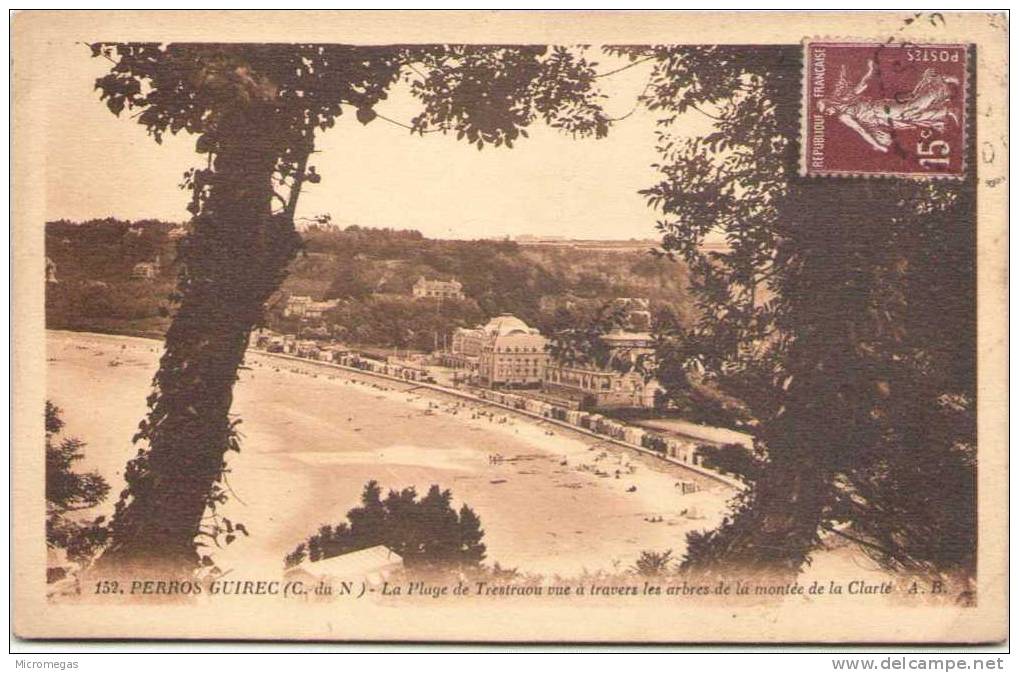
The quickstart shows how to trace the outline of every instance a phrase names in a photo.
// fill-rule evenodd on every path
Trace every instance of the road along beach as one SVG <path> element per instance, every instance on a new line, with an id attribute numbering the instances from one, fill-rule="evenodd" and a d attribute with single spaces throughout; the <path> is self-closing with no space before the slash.
<path id="1" fill-rule="evenodd" d="M 252 535 L 212 554 L 220 567 L 237 571 L 279 573 L 284 555 L 323 524 L 338 524 L 356 504 L 364 484 L 374 478 L 386 489 L 413 486 L 422 493 L 433 483 L 452 490 L 457 504 L 467 502 L 481 518 L 490 562 L 546 575 L 629 568 L 642 550 L 683 552 L 686 532 L 717 526 L 734 489 L 710 477 L 625 447 L 512 411 L 438 391 L 318 363 L 250 351 L 235 392 L 233 411 L 241 420 L 242 453 L 228 455 L 231 497 L 222 514 L 245 525 Z M 47 395 L 64 413 L 65 433 L 88 442 L 83 468 L 99 470 L 119 493 L 124 464 L 137 450 L 129 441 L 145 412 L 145 399 L 162 350 L 161 342 L 131 337 L 51 331 L 47 336 Z M 695 483 L 700 490 L 684 494 L 680 483 Z M 112 512 L 113 498 L 97 509 L 95 514 Z"/>

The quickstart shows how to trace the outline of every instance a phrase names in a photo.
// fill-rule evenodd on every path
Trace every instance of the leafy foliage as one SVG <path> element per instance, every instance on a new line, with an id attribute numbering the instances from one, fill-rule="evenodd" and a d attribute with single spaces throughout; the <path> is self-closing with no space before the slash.
<path id="1" fill-rule="evenodd" d="M 429 239 L 417 231 L 349 226 L 343 229 L 312 224 L 301 232 L 304 253 L 290 264 L 282 293 L 341 300 L 343 305 L 324 321 L 332 336 L 352 343 L 425 350 L 447 339 L 456 327 L 476 325 L 500 313 L 512 313 L 547 333 L 583 324 L 612 298 L 623 296 L 648 297 L 654 313 L 669 313 L 681 324 L 691 312 L 683 266 L 653 257 L 640 247 L 594 250 L 552 246 L 526 246 L 510 241 Z M 47 323 L 51 328 L 164 334 L 169 322 L 166 309 L 177 262 L 176 244 L 166 235 L 177 225 L 151 222 L 106 221 L 46 223 L 46 251 L 56 263 L 60 282 L 47 287 Z M 428 278 L 457 279 L 464 283 L 467 301 L 416 302 L 410 297 L 413 283 L 422 275 Z M 265 319 L 271 327 L 294 334 L 308 325 L 282 317 L 283 295 L 271 303 Z M 146 281 L 130 279 L 133 263 L 152 259 L 160 253 L 164 268 L 157 278 Z M 144 250 L 135 250 L 139 238 L 149 242 Z"/>
<path id="2" fill-rule="evenodd" d="M 715 426 L 738 428 L 752 427 L 757 423 L 750 415 L 745 403 L 730 393 L 726 393 L 714 372 L 706 372 L 689 338 L 692 331 L 687 322 L 681 322 L 670 315 L 663 315 L 655 324 L 655 351 L 647 375 L 654 377 L 661 387 L 656 404 L 659 408 L 670 409 L 676 414 L 689 420 Z"/>
<path id="3" fill-rule="evenodd" d="M 802 179 L 797 176 L 796 138 L 801 56 L 797 47 L 612 47 L 609 52 L 655 64 L 641 102 L 659 115 L 659 183 L 644 191 L 650 205 L 661 211 L 662 255 L 683 260 L 694 274 L 700 321 L 662 341 L 661 359 L 697 370 L 708 382 L 743 402 L 756 425 L 761 471 L 721 528 L 689 539 L 688 564 L 750 564 L 795 572 L 807 559 L 822 532 L 848 522 L 867 550 L 889 567 L 930 572 L 971 572 L 975 562 L 975 460 L 974 177 L 958 183 Z M 182 247 L 177 313 L 167 336 L 167 349 L 139 436 L 151 445 L 127 469 L 128 491 L 119 506 L 113 534 L 121 546 L 177 555 L 188 565 L 203 510 L 226 497 L 219 484 L 226 449 L 237 444 L 229 418 L 230 395 L 247 336 L 297 248 L 292 218 L 302 183 L 322 179 L 309 163 L 315 133 L 330 128 L 347 106 L 364 125 L 381 117 L 374 108 L 396 81 L 407 81 L 423 110 L 410 124 L 411 132 L 447 132 L 476 147 L 510 145 L 537 119 L 570 133 L 601 137 L 610 124 L 599 109 L 592 66 L 581 50 L 532 46 L 351 47 L 340 45 L 129 44 L 94 44 L 93 53 L 113 61 L 111 72 L 96 83 L 112 113 L 132 110 L 156 140 L 182 130 L 197 136 L 196 151 L 209 155 L 208 166 L 185 175 L 196 225 Z M 712 132 L 691 138 L 682 132 L 688 113 L 709 118 Z M 724 251 L 703 246 L 708 233 L 724 236 Z M 188 478 L 171 493 L 161 486 L 181 476 Z M 952 490 L 933 492 L 929 485 L 949 479 Z M 681 371 L 673 363 L 670 377 L 681 386 Z"/>
<path id="4" fill-rule="evenodd" d="M 412 94 L 422 102 L 422 113 L 412 121 L 412 132 L 443 131 L 477 146 L 512 144 L 537 118 L 574 135 L 606 136 L 609 122 L 601 110 L 594 80 L 594 65 L 573 49 L 540 45 L 518 46 L 440 45 L 367 47 L 330 44 L 220 44 L 96 43 L 91 46 L 93 56 L 103 56 L 112 61 L 111 72 L 95 83 L 111 112 L 138 110 L 138 119 L 159 143 L 166 134 L 184 131 L 198 136 L 197 151 L 210 152 L 216 150 L 216 127 L 233 110 L 258 98 L 271 103 L 280 119 L 282 159 L 296 166 L 301 160 L 301 149 L 313 129 L 326 130 L 351 106 L 360 122 L 367 125 L 379 117 L 374 106 L 387 98 L 389 89 L 400 80 L 408 81 Z"/>
<path id="5" fill-rule="evenodd" d="M 95 83 L 112 114 L 128 111 L 160 143 L 167 132 L 196 135 L 196 151 L 207 156 L 206 166 L 186 172 L 181 186 L 190 192 L 191 232 L 180 242 L 178 288 L 170 297 L 177 308 L 166 336 L 166 349 L 148 401 L 149 411 L 133 441 L 146 443 L 125 469 L 127 488 L 121 495 L 111 527 L 113 541 L 103 558 L 107 566 L 159 565 L 169 573 L 186 574 L 209 559 L 197 555 L 195 537 L 219 533 L 202 529 L 204 514 L 226 501 L 225 453 L 239 447 L 235 419 L 229 419 L 233 387 L 251 328 L 262 321 L 264 304 L 279 287 L 299 246 L 293 219 L 303 183 L 318 183 L 323 178 L 310 163 L 315 133 L 331 128 L 347 107 L 363 125 L 380 118 L 375 108 L 397 81 L 406 80 L 424 108 L 411 127 L 411 131 L 444 130 L 478 146 L 510 144 L 538 115 L 570 132 L 603 136 L 608 124 L 596 109 L 590 67 L 582 58 L 545 47 L 391 46 L 375 47 L 311 44 L 132 43 L 93 43 L 92 55 L 111 61 L 110 72 Z"/>
<path id="6" fill-rule="evenodd" d="M 738 475 L 744 480 L 751 483 L 757 479 L 762 468 L 762 461 L 760 457 L 754 455 L 743 446 L 739 444 L 725 444 L 721 446 L 702 444 L 697 447 L 696 452 L 702 456 L 704 467 L 726 474 L 733 474 Z"/>
<path id="7" fill-rule="evenodd" d="M 484 535 L 479 517 L 465 504 L 457 511 L 451 505 L 452 493 L 433 484 L 425 496 L 419 499 L 415 489 L 391 490 L 385 499 L 377 482 L 371 481 L 365 485 L 360 506 L 347 512 L 347 521 L 334 525 L 326 525 L 284 558 L 287 567 L 293 567 L 306 559 L 315 561 L 378 545 L 384 545 L 401 556 L 406 567 L 442 570 L 477 568 L 485 558 L 485 546 L 481 541 Z"/>
<path id="8" fill-rule="evenodd" d="M 46 454 L 45 490 L 47 507 L 46 524 L 47 546 L 65 550 L 70 561 L 78 563 L 87 562 L 106 541 L 107 530 L 104 526 L 105 517 L 98 517 L 90 522 L 81 522 L 73 513 L 89 509 L 101 503 L 107 496 L 111 487 L 98 472 L 76 472 L 73 466 L 84 458 L 85 443 L 74 437 L 59 438 L 65 424 L 60 417 L 60 410 L 47 399 L 45 410 Z"/>
<path id="9" fill-rule="evenodd" d="M 562 46 L 551 47 L 541 46 L 502 47 L 463 45 L 448 45 L 435 48 L 416 48 L 408 50 L 410 58 L 417 60 L 427 74 L 420 76 L 417 67 L 413 68 L 411 92 L 423 102 L 423 110 L 412 122 L 413 129 L 420 133 L 435 129 L 455 133 L 458 140 L 465 140 L 481 149 L 487 144 L 511 147 L 518 137 L 527 137 L 526 127 L 539 118 L 549 125 L 574 135 L 602 137 L 608 133 L 609 120 L 601 109 L 595 82 L 594 65 L 574 51 Z"/>
<path id="10" fill-rule="evenodd" d="M 324 322 L 332 327 L 335 336 L 348 343 L 406 348 L 429 351 L 434 348 L 442 336 L 447 336 L 458 327 L 470 327 L 481 323 L 483 316 L 475 301 L 444 301 L 440 304 L 398 297 L 371 297 L 361 301 L 348 301 L 325 313 Z"/>
<path id="11" fill-rule="evenodd" d="M 572 315 L 568 312 L 560 313 L 557 317 L 559 322 L 558 329 L 553 330 L 548 350 L 554 360 L 580 366 L 631 371 L 637 363 L 628 353 L 621 353 L 610 348 L 602 338 L 604 335 L 627 326 L 629 311 L 625 306 L 615 302 L 605 302 L 591 314 Z"/>
<path id="12" fill-rule="evenodd" d="M 642 550 L 632 569 L 637 574 L 644 577 L 657 577 L 666 574 L 674 563 L 673 553 L 671 549 L 660 552 L 652 550 Z"/>
<path id="13" fill-rule="evenodd" d="M 682 385 L 683 370 L 701 372 L 721 389 L 744 401 L 757 428 L 753 486 L 736 500 L 732 515 L 715 531 L 690 536 L 686 562 L 693 566 L 744 565 L 797 571 L 824 532 L 847 523 L 864 549 L 887 567 L 933 573 L 972 572 L 975 556 L 975 451 L 974 180 L 937 184 L 906 180 L 810 180 L 797 176 L 800 51 L 794 47 L 652 47 L 613 48 L 633 60 L 651 58 L 655 65 L 642 101 L 658 115 L 659 182 L 643 192 L 651 206 L 661 211 L 662 255 L 683 259 L 690 267 L 701 320 L 691 329 L 679 330 L 660 358 L 671 362 L 674 385 Z M 684 137 L 685 114 L 710 118 L 711 132 Z M 726 250 L 703 245 L 709 234 L 725 237 Z"/>

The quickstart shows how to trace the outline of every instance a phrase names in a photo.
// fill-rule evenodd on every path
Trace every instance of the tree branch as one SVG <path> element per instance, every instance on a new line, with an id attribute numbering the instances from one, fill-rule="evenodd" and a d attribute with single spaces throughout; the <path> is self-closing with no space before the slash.
<path id="1" fill-rule="evenodd" d="M 894 559 L 894 554 L 885 548 L 875 543 L 864 540 L 838 530 L 830 524 L 821 524 L 822 529 L 835 534 L 855 543 L 872 548 Z"/>
<path id="2" fill-rule="evenodd" d="M 286 201 L 285 214 L 289 221 L 293 222 L 299 197 L 303 183 L 309 157 L 313 148 L 313 129 L 309 127 L 307 130 L 306 146 L 299 158 L 296 171 L 294 175 L 294 183 L 291 188 L 288 201 Z"/>
<path id="3" fill-rule="evenodd" d="M 658 58 L 657 56 L 650 56 L 644 58 L 607 72 L 593 75 L 597 78 L 607 77 L 613 75 L 631 68 L 651 60 L 654 60 Z"/>
<path id="4" fill-rule="evenodd" d="M 690 103 L 690 107 L 693 109 L 710 118 L 717 121 L 721 121 L 723 118 L 708 113 L 703 110 L 693 103 Z"/>

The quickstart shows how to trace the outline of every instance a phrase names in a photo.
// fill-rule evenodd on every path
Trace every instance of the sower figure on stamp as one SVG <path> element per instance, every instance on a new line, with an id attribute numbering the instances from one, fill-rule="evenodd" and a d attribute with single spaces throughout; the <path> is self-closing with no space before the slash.
<path id="1" fill-rule="evenodd" d="M 930 68 L 925 71 L 911 93 L 903 97 L 889 98 L 867 98 L 864 94 L 875 72 L 875 61 L 870 59 L 867 72 L 856 85 L 851 87 L 847 75 L 847 68 L 843 64 L 833 95 L 817 102 L 818 111 L 828 116 L 837 116 L 838 120 L 856 132 L 876 150 L 885 153 L 892 144 L 892 131 L 910 129 L 927 129 L 942 132 L 949 120 L 958 126 L 959 118 L 952 108 L 953 101 L 951 85 L 960 86 L 958 78 L 942 75 Z"/>

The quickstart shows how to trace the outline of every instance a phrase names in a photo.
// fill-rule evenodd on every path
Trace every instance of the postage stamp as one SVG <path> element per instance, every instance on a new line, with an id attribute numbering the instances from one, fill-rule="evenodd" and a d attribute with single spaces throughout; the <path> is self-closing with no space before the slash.
<path id="1" fill-rule="evenodd" d="M 894 176 L 916 178 L 961 177 L 965 169 L 966 134 L 967 46 L 962 44 L 930 44 L 809 41 L 805 41 L 801 174 L 808 176 Z"/>

